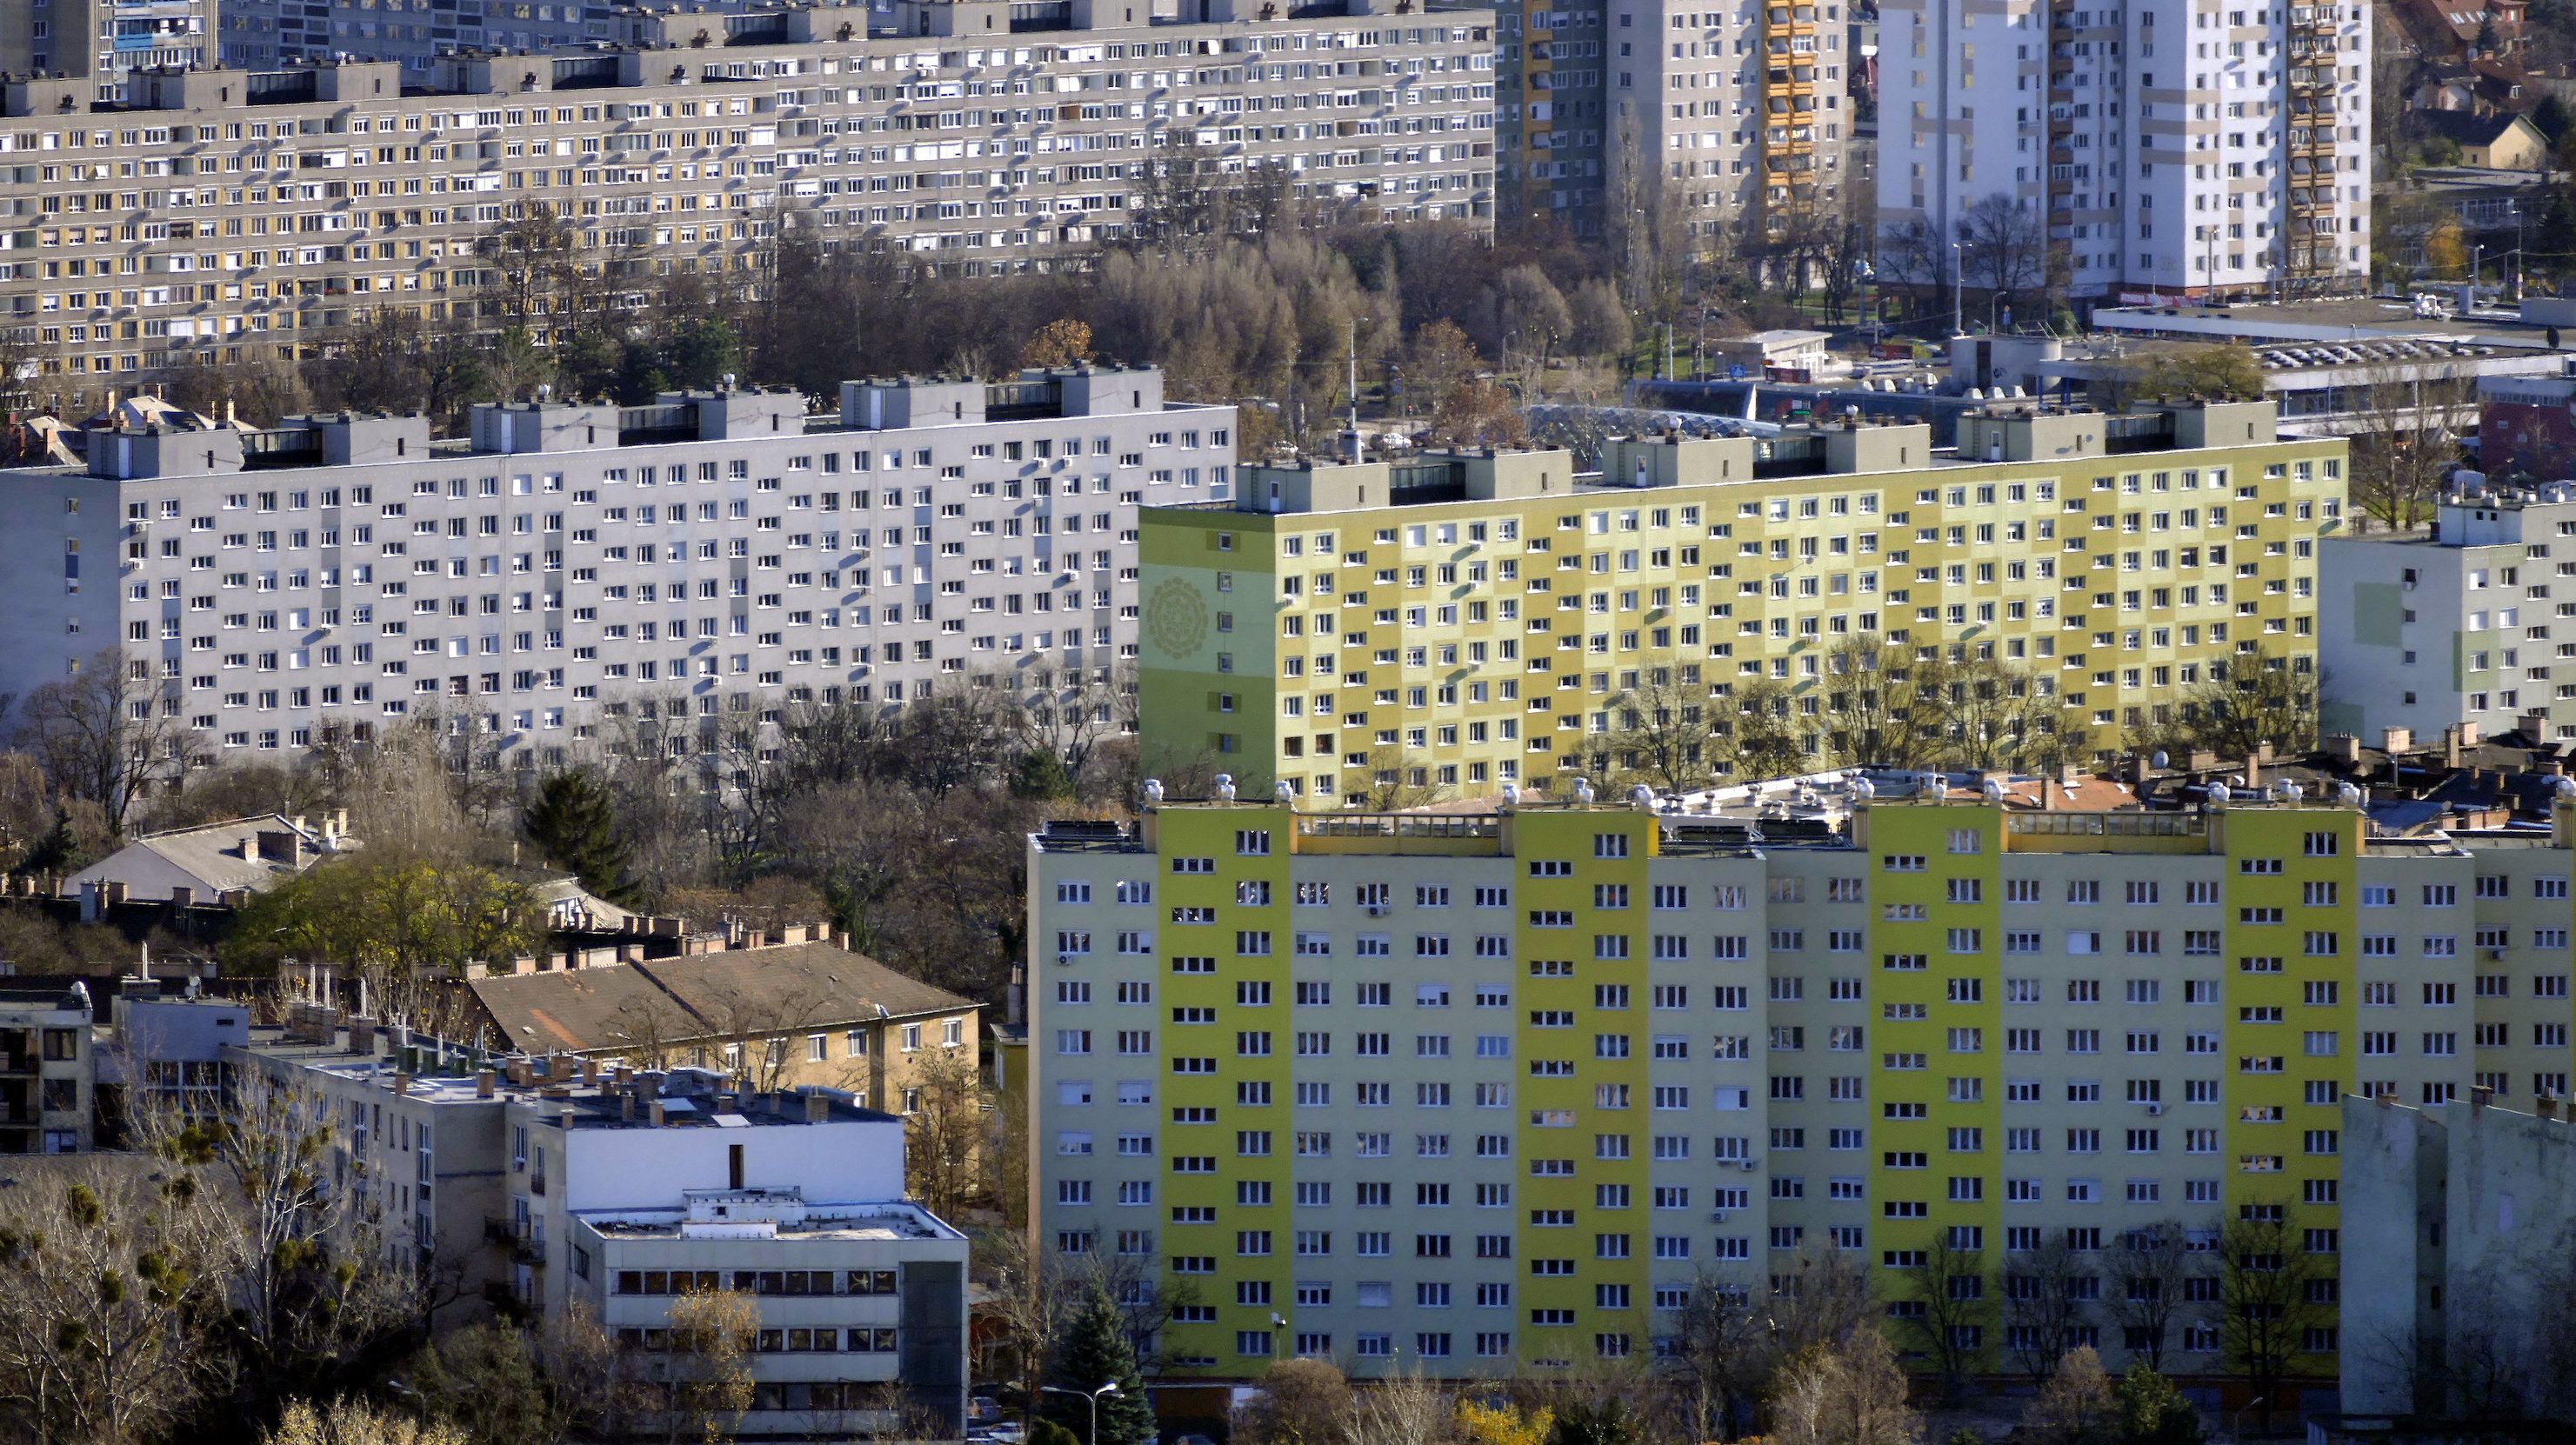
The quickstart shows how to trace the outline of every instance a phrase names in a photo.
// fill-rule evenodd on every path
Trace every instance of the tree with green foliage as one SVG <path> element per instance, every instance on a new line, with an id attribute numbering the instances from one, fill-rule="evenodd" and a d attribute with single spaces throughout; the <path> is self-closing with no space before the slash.
<path id="1" fill-rule="evenodd" d="M 544 908 L 526 885 L 476 863 L 430 857 L 365 851 L 324 861 L 255 898 L 222 948 L 228 966 L 271 969 L 287 958 L 325 961 L 365 979 L 378 1017 L 430 1028 L 449 1021 L 436 1016 L 441 980 L 460 977 L 466 963 L 513 959 L 533 953 L 543 942 L 547 922 Z"/>
<path id="2" fill-rule="evenodd" d="M 2119 1445 L 2203 1445 L 2206 1435 L 2198 1413 L 2168 1377 L 2143 1364 L 2132 1364 L 2118 1384 L 2114 1398 Z"/>
<path id="3" fill-rule="evenodd" d="M 1009 787 L 1013 797 L 1029 801 L 1058 801 L 1071 798 L 1075 793 L 1074 781 L 1062 758 L 1049 748 L 1037 747 L 1023 751 L 1013 766 Z"/>
<path id="4" fill-rule="evenodd" d="M 1042 1415 L 1078 1436 L 1083 1445 L 1154 1445 L 1159 1430 L 1147 1399 L 1123 1313 L 1107 1291 L 1094 1284 L 1074 1306 L 1049 1365 L 1045 1383 L 1053 1389 L 1043 1394 Z M 1098 1437 L 1093 1439 L 1093 1406 L 1085 1397 L 1096 1397 Z M 1093 1395 L 1113 1383 L 1117 1389 Z"/>
<path id="5" fill-rule="evenodd" d="M 1572 1402 L 1556 1412 L 1547 1439 L 1547 1445 L 1636 1445 L 1642 1434 L 1639 1421 L 1624 1399 L 1614 1396 L 1598 1403 Z"/>
<path id="6" fill-rule="evenodd" d="M 551 774 L 539 783 L 536 797 L 526 808 L 522 821 L 526 835 L 552 864 L 572 870 L 588 892 L 620 904 L 633 901 L 636 887 L 628 872 L 629 844 L 619 826 L 614 797 L 605 784 L 590 771 L 577 769 Z"/>

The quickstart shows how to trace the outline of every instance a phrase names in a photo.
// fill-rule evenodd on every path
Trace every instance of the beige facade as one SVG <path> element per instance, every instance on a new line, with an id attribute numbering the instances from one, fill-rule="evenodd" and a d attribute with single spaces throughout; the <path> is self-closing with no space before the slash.
<path id="1" fill-rule="evenodd" d="M 797 927 L 775 942 L 739 948 L 696 947 L 681 957 L 471 981 L 467 986 L 498 1034 L 519 1050 L 650 1069 L 709 1068 L 756 1092 L 819 1088 L 847 1092 L 858 1105 L 908 1115 L 916 1112 L 925 1071 L 937 1060 L 955 1058 L 975 1068 L 981 1050 L 979 1003 L 921 982 Z"/>
<path id="2" fill-rule="evenodd" d="M 216 59 L 215 36 L 220 20 L 218 0 L 23 0 L 0 10 L 0 75 L 57 75 L 83 82 L 83 96 L 109 102 L 120 99 L 129 72 L 150 67 L 203 65 Z"/>
<path id="3" fill-rule="evenodd" d="M 68 992 L 13 992 L 0 996 L 0 1155 L 85 1153 L 91 1148 L 96 1075 L 91 1034 L 93 1011 L 86 990 L 76 985 Z"/>
<path id="4" fill-rule="evenodd" d="M 572 51 L 448 56 L 423 83 L 390 61 L 272 71 L 139 72 L 121 109 L 92 111 L 86 82 L 17 79 L 0 86 L 0 313 L 35 367 L 38 396 L 71 402 L 173 367 L 306 355 L 384 306 L 436 319 L 474 311 L 498 280 L 476 242 L 543 210 L 572 228 L 594 305 L 639 306 L 676 273 L 747 283 L 786 217 L 814 225 L 826 243 L 900 256 L 905 264 L 976 276 L 1026 270 L 1084 256 L 1127 232 L 1132 194 L 1155 149 L 1193 137 L 1228 170 L 1278 165 L 1296 201 L 1370 222 L 1491 224 L 1491 12 L 1418 10 L 1406 0 L 1356 0 L 1327 18 L 1257 18 L 1246 5 L 1211 4 L 1200 22 L 1157 18 L 1146 5 L 1061 4 L 1024 24 L 1005 0 L 903 1 L 882 31 L 865 6 L 816 6 L 746 17 L 660 16 L 645 43 Z"/>

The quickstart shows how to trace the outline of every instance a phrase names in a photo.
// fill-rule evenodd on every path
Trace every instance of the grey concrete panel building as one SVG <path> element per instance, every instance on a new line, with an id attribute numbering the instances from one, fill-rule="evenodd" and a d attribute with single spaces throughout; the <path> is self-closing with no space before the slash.
<path id="1" fill-rule="evenodd" d="M 1341 0 L 1288 19 L 1244 0 L 1211 0 L 1182 22 L 1141 3 L 903 0 L 885 16 L 859 5 L 648 18 L 638 43 L 525 54 L 473 53 L 440 58 L 424 78 L 392 62 L 336 63 L 275 71 L 137 71 L 119 107 L 95 110 L 87 82 L 17 76 L 0 82 L 0 305 L 37 399 L 84 406 L 111 385 L 181 367 L 309 355 L 383 307 L 434 320 L 476 316 L 494 280 L 475 244 L 511 221 L 549 211 L 576 231 L 581 267 L 608 306 L 639 305 L 676 273 L 750 283 L 784 216 L 812 224 L 826 243 L 900 256 L 902 264 L 976 276 L 1027 270 L 1085 256 L 1127 232 L 1132 194 L 1157 148 L 1192 138 L 1226 170 L 1276 165 L 1297 203 L 1372 223 L 1491 223 L 1492 22 L 1488 10 L 1422 11 L 1410 0 Z"/>
<path id="2" fill-rule="evenodd" d="M 1003 687 L 1050 723 L 1079 707 L 1095 726 L 1134 642 L 1137 506 L 1230 494 L 1233 408 L 1164 403 L 1159 370 L 1088 367 L 1026 374 L 1013 384 L 922 378 L 846 383 L 838 414 L 809 418 L 803 396 L 778 390 L 669 394 L 645 408 L 547 401 L 477 407 L 470 440 L 433 442 L 422 417 L 303 417 L 274 432 L 180 425 L 92 433 L 87 466 L 13 473 L 0 586 L 24 624 L 0 652 L 0 688 L 21 694 L 119 651 L 131 705 L 188 730 L 188 757 L 294 752 L 336 729 L 354 738 L 385 719 L 428 714 L 508 755 L 556 760 L 629 699 L 701 718 L 770 723 L 789 705 L 902 705 L 947 684 Z"/>
<path id="3" fill-rule="evenodd" d="M 2348 1417 L 2414 1417 L 2424 1420 L 2563 1419 L 2574 1403 L 2567 1377 L 2570 1214 L 2576 1207 L 2576 1120 L 2560 1119 L 2557 1100 L 2543 1097 L 2532 1114 L 2495 1107 L 2484 1090 L 2417 1108 L 2388 1097 L 2344 1099 L 2346 1258 L 2344 1313 L 2355 1359 L 2343 1378 L 2341 1403 Z"/>
<path id="4" fill-rule="evenodd" d="M 215 38 L 221 16 L 217 0 L 28 0 L 0 8 L 0 74 L 50 74 L 79 82 L 84 97 L 112 103 L 120 98 L 128 74 L 142 68 L 202 65 L 216 59 Z"/>

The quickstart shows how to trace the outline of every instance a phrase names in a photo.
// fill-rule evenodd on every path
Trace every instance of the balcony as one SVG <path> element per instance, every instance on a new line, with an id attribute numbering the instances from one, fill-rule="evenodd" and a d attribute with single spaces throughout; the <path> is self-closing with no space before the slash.
<path id="1" fill-rule="evenodd" d="M 509 1217 L 486 1217 L 484 1231 L 486 1241 L 508 1247 L 517 1262 L 542 1266 L 546 1258 L 545 1241 L 530 1228 L 523 1227 Z"/>

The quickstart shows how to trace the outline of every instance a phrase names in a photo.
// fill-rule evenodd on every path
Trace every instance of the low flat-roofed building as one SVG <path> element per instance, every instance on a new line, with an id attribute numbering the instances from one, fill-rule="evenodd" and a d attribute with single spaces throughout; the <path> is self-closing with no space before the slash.
<path id="1" fill-rule="evenodd" d="M 95 1073 L 92 1000 L 85 986 L 76 982 L 67 989 L 0 991 L 0 1155 L 86 1153 L 92 1144 Z"/>
<path id="2" fill-rule="evenodd" d="M 755 1297 L 754 1403 L 732 1426 L 739 1438 L 845 1438 L 901 1426 L 956 1432 L 965 1409 L 965 1236 L 904 1196 L 904 1122 L 833 1091 L 733 1092 L 706 1070 L 604 1068 L 594 1061 L 493 1055 L 307 1006 L 285 1028 L 263 1028 L 225 1057 L 244 1078 L 312 1090 L 334 1127 L 328 1169 L 369 1192 L 387 1265 L 417 1268 L 460 1301 L 437 1320 L 448 1329 L 480 1313 L 476 1302 L 553 1317 L 580 1307 L 631 1347 L 660 1350 L 673 1300 L 692 1290 L 729 1289 Z"/>

